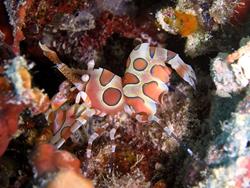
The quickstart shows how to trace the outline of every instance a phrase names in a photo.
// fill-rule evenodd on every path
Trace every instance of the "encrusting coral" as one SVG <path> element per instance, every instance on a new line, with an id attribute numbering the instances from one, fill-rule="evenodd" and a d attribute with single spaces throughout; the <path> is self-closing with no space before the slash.
<path id="1" fill-rule="evenodd" d="M 174 8 L 169 7 L 168 8 L 160 10 L 160 11 L 156 13 L 156 18 L 161 27 L 172 34 L 179 34 L 183 37 L 186 37 L 191 34 L 195 32 L 198 28 L 198 22 L 196 16 L 189 13 L 190 14 L 180 11 L 172 9 Z"/>
<path id="2" fill-rule="evenodd" d="M 206 157 L 206 161 L 208 165 L 207 176 L 204 180 L 197 185 L 197 187 L 221 187 L 230 188 L 228 187 L 246 188 L 250 186 L 250 175 L 249 171 L 250 157 L 249 143 L 250 135 L 249 122 L 250 124 L 250 110 L 249 106 L 250 102 L 249 78 L 247 73 L 249 69 L 248 67 L 249 61 L 249 38 L 243 38 L 240 45 L 243 46 L 231 54 L 219 54 L 216 58 L 211 61 L 212 74 L 216 87 L 216 94 L 213 103 L 214 107 L 212 109 L 210 116 L 210 126 L 216 126 L 221 128 L 220 134 L 218 134 L 210 146 Z M 233 67 L 237 65 L 237 69 Z"/>
<path id="3" fill-rule="evenodd" d="M 25 20 L 28 9 L 29 9 L 33 2 L 33 0 L 21 1 L 18 2 L 13 0 L 9 0 L 11 1 L 4 1 L 5 6 L 8 12 L 10 23 L 13 27 L 13 33 L 12 31 L 13 39 L 12 48 L 15 54 L 20 54 L 20 48 L 19 43 L 25 38 L 23 33 L 22 29 L 25 24 Z"/>
<path id="4" fill-rule="evenodd" d="M 31 81 L 31 76 L 29 72 L 28 73 L 28 68 L 26 60 L 22 56 L 18 56 L 13 59 L 8 61 L 7 61 L 6 65 L 1 67 L 2 75 L 6 75 L 1 77 L 1 121 L 0 119 L 1 125 L 1 150 L 0 155 L 2 155 L 6 148 L 11 138 L 16 131 L 18 127 L 18 122 L 20 113 L 26 108 L 29 108 L 34 115 L 45 112 L 49 105 L 49 99 L 47 95 L 37 88 L 32 88 Z"/>
<path id="5" fill-rule="evenodd" d="M 92 183 L 81 175 L 80 162 L 77 158 L 70 153 L 62 150 L 58 151 L 55 149 L 53 145 L 45 144 L 40 144 L 33 155 L 32 160 L 38 180 L 38 182 L 41 182 L 42 186 L 46 186 L 48 188 L 58 188 L 60 187 L 65 188 L 69 186 L 75 188 L 82 187 L 91 188 L 93 187 Z M 51 177 L 46 177 L 49 173 Z M 47 185 L 43 182 L 47 182 Z"/>
<path id="6" fill-rule="evenodd" d="M 167 7 L 160 10 L 156 13 L 156 19 L 161 28 L 167 32 L 173 34 L 179 34 L 183 37 L 186 37 L 187 39 L 185 47 L 185 53 L 193 58 L 206 53 L 220 49 L 223 44 L 225 49 L 226 43 L 220 40 L 232 40 L 235 36 L 233 37 L 228 34 L 225 39 L 223 36 L 225 28 L 234 35 L 237 33 L 232 25 L 233 24 L 245 24 L 246 17 L 247 17 L 245 12 L 250 8 L 248 1 L 232 0 L 234 1 L 222 0 L 212 0 L 208 1 L 204 0 L 179 0 L 174 8 L 172 7 Z M 249 30 L 247 29 L 246 33 L 249 33 Z M 229 50 L 231 46 L 228 47 Z M 226 44 L 231 45 L 233 44 Z"/>
<path id="7" fill-rule="evenodd" d="M 249 132 L 249 126 L 250 119 L 249 112 L 249 87 L 247 93 L 243 99 L 238 105 L 236 109 L 232 114 L 231 118 L 221 122 L 222 133 L 218 135 L 213 143 L 210 148 L 206 159 L 209 166 L 208 176 L 203 182 L 199 183 L 198 187 L 223 187 L 228 188 L 230 187 L 245 188 L 249 187 L 250 183 L 249 169 L 250 159 L 250 154 L 248 145 L 250 137 Z"/>
<path id="8" fill-rule="evenodd" d="M 230 54 L 226 53 L 219 53 L 217 57 L 216 58 L 212 60 L 212 67 L 211 65 L 213 79 L 217 88 L 216 92 L 217 92 L 218 95 L 223 96 L 230 96 L 230 93 L 234 93 L 239 92 L 249 84 L 250 75 L 249 70 L 250 51 L 249 44 L 249 38 L 243 38 L 240 43 L 242 47 L 240 48 L 236 51 Z"/>

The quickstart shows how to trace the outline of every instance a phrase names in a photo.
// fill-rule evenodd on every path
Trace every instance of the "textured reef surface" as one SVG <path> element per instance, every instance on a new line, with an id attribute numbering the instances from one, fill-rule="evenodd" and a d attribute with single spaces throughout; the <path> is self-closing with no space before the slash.
<path id="1" fill-rule="evenodd" d="M 250 44 L 250 0 L 63 0 L 1 0 L 0 6 L 0 188 L 64 188 L 69 187 L 80 188 L 124 188 L 180 188 L 184 187 L 205 188 L 250 188 Z"/>

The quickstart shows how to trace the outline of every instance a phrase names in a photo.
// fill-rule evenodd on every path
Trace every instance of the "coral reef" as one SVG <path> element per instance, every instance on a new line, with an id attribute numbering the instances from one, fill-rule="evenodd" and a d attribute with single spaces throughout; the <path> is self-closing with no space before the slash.
<path id="1" fill-rule="evenodd" d="M 12 48 L 14 52 L 14 53 L 19 54 L 20 52 L 20 48 L 19 43 L 24 39 L 24 35 L 22 29 L 25 23 L 26 13 L 27 15 L 27 10 L 29 9 L 33 2 L 32 0 L 22 1 L 18 1 L 20 2 L 9 0 L 11 1 L 4 1 L 5 7 L 6 5 L 6 10 L 7 10 L 10 22 L 10 23 L 13 27 L 13 31 L 12 33 L 13 37 L 13 41 Z"/>
<path id="2" fill-rule="evenodd" d="M 250 119 L 249 112 L 249 84 L 248 75 L 243 72 L 248 70 L 247 65 L 241 62 L 249 58 L 249 38 L 243 38 L 240 45 L 242 46 L 236 51 L 230 54 L 219 54 L 212 62 L 212 76 L 216 85 L 216 94 L 214 102 L 214 108 L 212 108 L 211 119 L 213 119 L 211 122 L 218 126 L 220 123 L 221 132 L 213 141 L 208 151 L 206 159 L 208 165 L 207 178 L 196 187 L 249 187 L 250 183 L 249 170 L 249 157 L 250 155 L 248 146 L 250 137 L 249 132 L 249 123 Z M 224 99 L 229 97 L 232 99 L 226 101 L 228 105 L 222 105 L 225 101 Z M 224 109 L 224 118 L 220 112 L 223 108 Z M 226 112 L 229 116 L 225 116 Z M 237 69 L 233 66 L 238 66 Z"/>
<path id="3" fill-rule="evenodd" d="M 182 37 L 185 37 L 195 32 L 198 28 L 198 23 L 197 19 L 195 15 L 190 14 L 176 10 L 170 7 L 167 8 L 162 10 L 156 13 L 156 18 L 161 27 L 166 31 L 167 31 L 172 34 L 175 34 L 179 33 Z"/>
<path id="4" fill-rule="evenodd" d="M 101 50 L 106 43 L 109 38 L 115 33 L 119 34 L 122 37 L 131 38 L 135 38 L 140 37 L 140 31 L 129 17 L 125 16 L 116 16 L 109 12 L 102 12 L 96 20 L 91 13 L 87 12 L 79 12 L 77 16 L 73 19 L 67 18 L 70 22 L 70 26 L 66 26 L 69 28 L 65 28 L 66 19 L 67 15 L 58 15 L 59 19 L 55 17 L 50 24 L 44 28 L 43 38 L 41 40 L 49 47 L 54 47 L 57 51 L 61 52 L 62 51 L 64 55 L 73 57 L 73 60 L 81 64 L 89 61 L 94 58 L 96 53 Z M 78 20 L 82 16 L 87 21 L 81 20 L 82 24 L 85 24 L 84 27 L 79 25 Z M 77 27 L 82 29 L 74 28 L 74 23 L 77 23 Z M 64 32 L 67 32 L 67 35 L 65 36 Z"/>
<path id="5" fill-rule="evenodd" d="M 6 148 L 11 138 L 16 131 L 18 127 L 18 122 L 20 113 L 26 108 L 29 108 L 34 115 L 45 112 L 47 109 L 49 104 L 49 100 L 47 95 L 37 88 L 32 88 L 31 83 L 31 76 L 28 70 L 27 64 L 25 58 L 18 56 L 13 59 L 6 62 L 8 63 L 2 68 L 2 74 L 7 76 L 1 76 L 1 122 L 1 150 L 0 154 L 2 155 Z"/>
<path id="6" fill-rule="evenodd" d="M 49 188 L 68 187 L 83 187 L 81 186 L 92 188 L 92 183 L 82 177 L 80 173 L 81 172 L 80 165 L 80 160 L 79 160 L 68 152 L 62 150 L 57 152 L 53 145 L 45 144 L 40 144 L 37 148 L 32 158 L 32 162 L 34 166 L 35 170 L 38 177 L 38 182 L 39 186 L 44 186 Z"/>
<path id="7" fill-rule="evenodd" d="M 249 88 L 246 96 L 238 105 L 236 109 L 231 118 L 221 122 L 222 134 L 218 135 L 210 148 L 207 156 L 207 160 L 209 165 L 209 175 L 204 182 L 199 184 L 199 187 L 249 187 L 250 183 L 249 170 L 249 157 L 250 155 L 248 145 L 250 136 L 249 133 Z"/>
<path id="8" fill-rule="evenodd" d="M 77 174 L 73 171 L 60 171 L 56 176 L 50 183 L 49 181 L 47 188 L 65 188 L 69 187 L 76 188 L 83 188 L 81 187 L 88 188 L 93 188 L 93 187 L 92 183 L 88 180 L 83 178 L 78 174 Z"/>
<path id="9" fill-rule="evenodd" d="M 179 0 L 175 8 L 169 7 L 159 10 L 156 14 L 156 18 L 161 28 L 169 33 L 174 34 L 179 34 L 183 37 L 186 37 L 187 39 L 185 47 L 185 53 L 191 57 L 196 57 L 202 55 L 211 51 L 222 50 L 222 45 L 224 49 L 227 45 L 232 45 L 232 43 L 226 45 L 225 40 L 231 40 L 237 31 L 232 25 L 232 23 L 243 24 L 247 17 L 245 13 L 249 8 L 249 2 L 242 1 L 236 0 L 231 1 L 225 0 L 212 0 L 208 1 L 204 0 Z M 227 30 L 227 35 L 224 39 L 223 35 L 225 30 Z M 237 38 L 236 41 L 237 41 L 241 38 Z M 245 32 L 248 33 L 249 29 Z M 180 14 L 175 14 L 179 12 Z M 229 50 L 231 46 L 228 47 Z"/>
<path id="10" fill-rule="evenodd" d="M 240 91 L 248 85 L 250 77 L 249 70 L 249 64 L 248 62 L 250 58 L 249 42 L 246 43 L 246 41 L 249 41 L 249 38 L 243 38 L 241 42 L 240 42 L 242 47 L 240 48 L 236 51 L 231 54 L 221 53 L 214 59 L 212 61 L 212 76 L 217 89 L 216 91 L 219 96 L 230 96 L 230 93 L 234 93 Z"/>

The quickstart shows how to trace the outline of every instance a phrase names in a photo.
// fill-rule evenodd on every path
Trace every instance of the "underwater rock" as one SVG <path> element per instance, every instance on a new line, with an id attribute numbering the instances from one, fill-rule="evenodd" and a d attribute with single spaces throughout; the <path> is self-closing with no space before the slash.
<path id="1" fill-rule="evenodd" d="M 238 4 L 236 5 L 234 9 L 234 13 L 232 17 L 231 16 L 231 21 L 229 21 L 233 24 L 238 25 L 245 22 L 247 18 L 249 10 L 250 10 L 250 2 L 247 0 L 239 0 Z"/>
<path id="2" fill-rule="evenodd" d="M 157 21 L 164 30 L 172 34 L 179 34 L 183 37 L 186 37 L 191 34 L 197 31 L 198 27 L 198 21 L 195 14 L 190 13 L 186 13 L 178 10 L 174 10 L 173 8 L 169 7 L 168 8 L 158 11 L 155 16 Z"/>
<path id="3" fill-rule="evenodd" d="M 212 39 L 212 35 L 210 34 L 211 28 L 210 28 L 208 32 L 203 22 L 200 21 L 199 16 L 191 3 L 188 7 L 187 9 L 185 6 L 181 7 L 178 7 L 178 6 L 174 9 L 171 7 L 164 8 L 157 12 L 155 16 L 157 21 L 161 27 L 161 28 L 167 32 L 175 35 L 179 34 L 182 38 L 183 37 L 187 38 L 185 46 L 185 53 L 193 58 L 203 54 L 207 52 L 208 49 L 211 44 L 210 40 Z"/>
<path id="4" fill-rule="evenodd" d="M 217 90 L 216 91 L 219 96 L 229 97 L 231 93 L 235 93 L 240 91 L 248 85 L 250 77 L 250 70 L 249 66 L 250 54 L 250 42 L 245 43 L 247 44 L 243 44 L 243 41 L 249 40 L 249 38 L 244 38 L 246 39 L 242 39 L 241 45 L 244 45 L 236 51 L 231 54 L 221 53 L 219 53 L 217 57 L 215 59 L 211 60 L 212 64 L 211 68 L 212 72 L 212 77 L 216 86 Z"/>
<path id="5" fill-rule="evenodd" d="M 208 48 L 213 48 L 214 45 L 213 44 L 211 40 L 213 40 L 213 36 L 209 33 L 200 32 L 196 32 L 191 35 L 189 35 L 186 41 L 185 48 L 185 53 L 189 56 L 193 58 L 207 53 L 209 52 Z"/>
<path id="6" fill-rule="evenodd" d="M 70 153 L 64 150 L 56 150 L 54 146 L 49 144 L 42 144 L 37 146 L 35 153 L 33 154 L 32 161 L 35 171 L 35 176 L 38 180 L 38 186 L 42 185 L 47 188 L 72 187 L 87 187 L 92 188 L 93 186 L 91 182 L 83 177 L 81 174 L 80 164 L 80 160 Z"/>
<path id="7" fill-rule="evenodd" d="M 63 170 L 65 171 L 60 171 L 55 177 L 52 181 L 50 181 L 46 187 L 47 188 L 69 188 L 67 187 L 76 188 L 94 188 L 93 184 L 88 180 L 84 178 L 75 172 L 73 171 L 67 170 Z"/>
<path id="8" fill-rule="evenodd" d="M 231 28 L 232 34 L 225 35 L 223 31 L 224 28 L 230 28 L 231 20 L 233 16 L 238 14 L 236 9 L 241 5 L 247 7 L 248 5 L 243 3 L 238 0 L 229 1 L 227 0 L 212 0 L 208 1 L 204 0 L 179 0 L 174 8 L 170 7 L 167 7 L 160 10 L 155 14 L 156 19 L 161 28 L 167 32 L 174 35 L 178 34 L 182 37 L 187 38 L 185 49 L 185 53 L 189 56 L 193 58 L 210 52 L 219 50 L 222 51 L 221 48 L 226 46 L 225 40 L 233 40 L 231 35 L 235 35 L 234 31 L 237 28 Z"/>
<path id="9" fill-rule="evenodd" d="M 10 63 L 5 66 L 6 70 L 5 72 L 7 76 L 11 81 L 14 87 L 14 91 L 16 95 L 16 97 L 15 101 L 11 101 L 9 102 L 18 104 L 23 103 L 28 106 L 30 107 L 30 109 L 34 115 L 45 112 L 47 109 L 49 105 L 49 99 L 47 95 L 37 88 L 32 88 L 32 78 L 29 72 L 28 71 L 28 66 L 26 61 L 22 56 L 18 56 L 8 62 Z"/>
<path id="10" fill-rule="evenodd" d="M 25 24 L 25 20 L 28 9 L 29 9 L 33 2 L 33 0 L 23 0 L 16 2 L 18 1 L 9 0 L 5 0 L 4 3 L 6 7 L 7 12 L 9 17 L 10 23 L 13 27 L 13 41 L 12 48 L 15 54 L 20 54 L 20 42 L 25 39 L 22 29 Z"/>
<path id="11" fill-rule="evenodd" d="M 13 59 L 8 61 L 5 67 L 1 67 L 2 74 L 6 76 L 0 77 L 0 83 L 1 89 L 0 93 L 1 99 L 0 98 L 1 110 L 1 116 L 0 121 L 1 133 L 0 140 L 1 150 L 0 155 L 2 155 L 6 148 L 11 138 L 16 131 L 18 127 L 18 122 L 20 113 L 26 108 L 30 109 L 34 115 L 45 112 L 47 109 L 49 104 L 49 100 L 47 95 L 37 88 L 32 88 L 31 81 L 31 76 L 29 72 L 28 73 L 28 68 L 26 60 L 22 56 L 18 56 Z"/>
<path id="12" fill-rule="evenodd" d="M 133 1 L 131 0 L 104 0 L 106 1 L 100 0 L 94 0 L 96 1 L 96 5 L 100 11 L 106 11 L 110 12 L 115 15 L 127 15 L 129 12 L 130 14 L 136 9 Z"/>
<path id="13" fill-rule="evenodd" d="M 20 112 L 26 107 L 22 105 L 8 104 L 6 100 L 9 100 L 5 98 L 4 98 L 1 91 L 0 97 L 1 95 L 0 106 L 1 104 L 0 117 L 0 156 L 3 155 L 3 154 L 7 148 L 7 147 L 12 136 L 16 131 L 18 126 L 18 121 Z"/>
<path id="14" fill-rule="evenodd" d="M 85 27 L 79 27 L 79 24 L 75 24 L 82 30 L 76 29 L 72 30 L 71 28 L 61 27 L 62 23 L 64 26 L 64 22 L 60 22 L 53 21 L 44 28 L 42 42 L 48 46 L 54 48 L 63 55 L 72 56 L 73 60 L 81 64 L 83 64 L 89 61 L 95 57 L 97 51 L 101 50 L 106 44 L 108 39 L 115 33 L 123 37 L 128 38 L 140 38 L 140 30 L 131 19 L 127 16 L 120 16 L 114 15 L 109 12 L 104 12 L 100 13 L 97 17 L 93 17 L 90 13 L 86 12 L 82 12 L 76 17 L 67 15 L 72 18 L 71 25 L 78 22 L 78 18 L 81 14 L 85 14 L 89 15 L 88 20 L 89 24 L 85 31 L 83 28 Z M 84 19 L 87 19 L 85 15 Z M 59 18 L 62 20 L 64 18 Z"/>
<path id="15" fill-rule="evenodd" d="M 208 168 L 204 172 L 204 178 L 196 187 L 205 188 L 216 188 L 223 187 L 227 188 L 236 187 L 246 188 L 250 186 L 249 160 L 250 158 L 249 142 L 250 138 L 250 129 L 249 125 L 250 121 L 250 91 L 248 74 L 245 75 L 245 71 L 248 72 L 249 67 L 245 65 L 249 63 L 249 38 L 243 38 L 240 43 L 241 47 L 231 54 L 219 53 L 217 57 L 211 61 L 212 78 L 216 86 L 216 92 L 213 101 L 209 121 L 209 126 L 215 127 L 215 137 L 208 148 L 208 152 L 205 159 Z M 240 61 L 245 61 L 247 59 L 248 63 L 239 65 Z M 238 66 L 237 69 L 232 66 Z"/>
<path id="16" fill-rule="evenodd" d="M 250 138 L 250 130 L 249 126 L 250 120 L 249 106 L 250 102 L 249 97 L 249 87 L 247 93 L 243 99 L 238 105 L 235 112 L 232 112 L 231 118 L 221 122 L 222 129 L 222 133 L 218 135 L 213 143 L 210 148 L 206 159 L 209 167 L 208 176 L 204 181 L 199 183 L 198 187 L 210 187 L 216 188 L 223 187 L 227 188 L 232 187 L 237 187 L 246 188 L 250 186 L 250 172 L 249 174 L 250 155 L 249 146 L 248 146 Z"/>
<path id="17" fill-rule="evenodd" d="M 56 150 L 53 145 L 47 144 L 42 144 L 37 147 L 37 148 L 32 158 L 32 162 L 39 177 L 40 176 L 49 172 L 54 172 L 62 170 L 72 170 L 76 172 L 76 173 L 80 173 L 80 161 L 74 156 L 70 153 L 66 151 L 61 150 L 59 151 Z"/>
<path id="18" fill-rule="evenodd" d="M 60 14 L 55 16 L 52 21 L 51 24 L 55 26 L 53 29 L 54 34 L 55 33 L 59 31 L 65 31 L 70 35 L 72 35 L 77 32 L 90 30 L 95 28 L 95 21 L 94 17 L 90 12 L 84 11 L 80 11 L 75 15 L 66 14 L 60 15 Z"/>
<path id="19" fill-rule="evenodd" d="M 232 1 L 226 0 L 214 0 L 211 6 L 209 11 L 213 19 L 216 23 L 221 25 L 223 24 L 230 23 L 230 21 L 231 17 L 235 14 L 238 14 L 235 11 L 235 7 L 239 4 L 239 0 L 230 0 Z"/>

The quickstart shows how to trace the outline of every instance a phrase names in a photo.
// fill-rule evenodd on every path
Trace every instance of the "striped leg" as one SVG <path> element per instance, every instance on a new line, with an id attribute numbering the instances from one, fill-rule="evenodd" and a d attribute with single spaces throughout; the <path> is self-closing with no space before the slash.
<path id="1" fill-rule="evenodd" d="M 77 121 L 72 125 L 68 125 L 64 124 L 62 128 L 53 136 L 51 140 L 51 144 L 55 145 L 55 146 L 58 150 L 72 134 L 73 136 L 79 128 L 83 125 L 81 122 Z"/>
<path id="2" fill-rule="evenodd" d="M 113 173 L 112 172 L 114 169 L 114 163 L 113 159 L 115 158 L 114 154 L 116 149 L 115 139 L 115 135 L 117 130 L 117 128 L 112 128 L 109 133 L 109 135 L 111 142 L 111 155 L 109 163 L 109 173 Z"/>
<path id="3" fill-rule="evenodd" d="M 96 139 L 97 138 L 99 137 L 99 134 L 95 132 L 89 137 L 88 144 L 86 154 L 87 159 L 86 160 L 84 163 L 84 167 L 83 172 L 84 170 L 84 174 L 85 178 L 87 176 L 88 168 L 88 163 L 90 159 L 92 156 L 92 145 L 93 143 Z"/>
<path id="4" fill-rule="evenodd" d="M 166 63 L 170 65 L 176 71 L 179 76 L 187 82 L 195 89 L 195 85 L 197 81 L 196 82 L 196 77 L 194 71 L 191 66 L 185 63 L 179 56 L 179 55 L 169 50 L 167 50 L 167 54 L 168 54 Z"/>
<path id="5" fill-rule="evenodd" d="M 65 111 L 61 110 L 55 112 L 56 116 L 54 120 L 54 125 L 53 123 L 54 128 L 56 131 L 55 135 L 52 137 L 51 142 L 53 144 L 59 149 L 64 143 L 71 135 L 77 134 L 78 129 L 82 126 L 86 124 L 87 120 L 95 113 L 92 109 L 90 109 L 83 104 L 79 105 L 77 104 L 73 104 L 75 105 L 70 106 L 70 108 Z"/>

